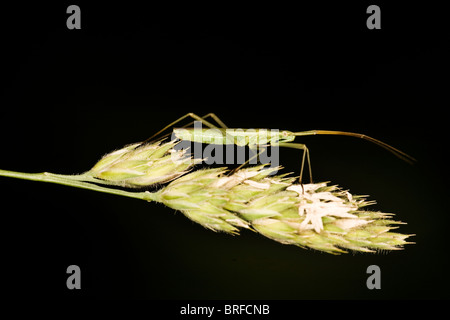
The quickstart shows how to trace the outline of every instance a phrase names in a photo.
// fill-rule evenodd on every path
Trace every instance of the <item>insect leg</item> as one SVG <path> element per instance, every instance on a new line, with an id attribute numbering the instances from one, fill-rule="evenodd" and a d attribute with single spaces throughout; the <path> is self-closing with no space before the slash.
<path id="1" fill-rule="evenodd" d="M 201 121 L 202 123 L 203 124 L 211 128 L 217 128 L 217 127 L 197 115 L 193 113 L 187 113 L 187 114 L 183 116 L 172 122 L 156 133 L 149 138 L 142 142 L 145 143 L 151 140 L 163 132 L 172 127 L 176 124 L 188 117 L 190 117 L 196 120 L 197 121 Z M 168 135 L 163 136 L 164 137 Z"/>
<path id="2" fill-rule="evenodd" d="M 219 119 L 214 113 L 209 113 L 205 115 L 200 118 L 204 120 L 207 119 L 209 117 L 213 118 L 213 119 L 221 128 L 225 129 L 229 128 L 225 125 L 226 124 Z M 193 121 L 182 127 L 183 128 L 187 127 L 193 124 L 195 122 Z M 211 126 L 206 123 L 202 122 L 204 124 L 208 127 L 211 128 L 216 128 Z"/>
<path id="3" fill-rule="evenodd" d="M 220 127 L 225 129 L 229 127 L 225 125 L 225 124 L 218 116 L 213 113 L 209 113 L 203 117 L 201 118 L 205 119 L 209 117 L 213 118 L 217 124 L 219 124 Z"/>
<path id="4" fill-rule="evenodd" d="M 301 167 L 299 179 L 299 182 L 302 183 L 303 171 L 305 162 L 305 158 L 307 159 L 310 179 L 310 183 L 313 183 L 312 176 L 312 172 L 310 158 L 309 151 L 306 145 L 297 143 L 279 142 L 278 143 L 279 146 L 291 148 L 303 150 L 302 162 Z"/>
<path id="5" fill-rule="evenodd" d="M 267 149 L 261 146 L 260 147 L 261 151 L 251 157 L 246 161 L 238 167 L 232 170 L 229 174 L 230 175 L 234 174 L 236 172 L 246 165 L 252 160 L 256 158 L 265 151 Z M 249 145 L 249 149 L 253 151 L 254 150 L 256 149 L 256 145 Z"/>

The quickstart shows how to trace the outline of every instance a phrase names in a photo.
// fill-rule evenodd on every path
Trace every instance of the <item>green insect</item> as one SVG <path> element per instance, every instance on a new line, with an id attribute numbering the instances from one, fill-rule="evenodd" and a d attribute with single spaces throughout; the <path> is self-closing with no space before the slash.
<path id="1" fill-rule="evenodd" d="M 254 151 L 258 147 L 263 148 L 269 146 L 276 146 L 285 147 L 303 150 L 299 180 L 301 184 L 304 170 L 305 161 L 307 161 L 310 179 L 312 184 L 312 173 L 309 152 L 308 148 L 303 144 L 293 142 L 297 136 L 322 135 L 336 135 L 356 137 L 369 141 L 385 149 L 406 162 L 411 163 L 416 161 L 413 157 L 379 140 L 363 134 L 342 131 L 320 130 L 313 130 L 298 132 L 262 129 L 246 130 L 228 128 L 213 112 L 201 117 L 193 113 L 188 113 L 168 125 L 143 142 L 145 143 L 169 128 L 174 126 L 181 121 L 189 117 L 200 122 L 208 128 L 187 128 L 192 122 L 184 127 L 173 129 L 173 134 L 177 139 L 206 144 L 220 144 L 225 145 L 230 144 L 234 144 L 242 147 L 247 146 Z M 218 127 L 205 119 L 211 118 L 219 125 Z M 250 158 L 242 165 L 239 168 L 249 162 Z"/>

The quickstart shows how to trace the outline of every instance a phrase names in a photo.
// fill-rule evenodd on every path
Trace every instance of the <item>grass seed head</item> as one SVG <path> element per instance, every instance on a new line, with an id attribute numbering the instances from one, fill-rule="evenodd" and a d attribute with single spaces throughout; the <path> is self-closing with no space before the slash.
<path id="1" fill-rule="evenodd" d="M 134 144 L 130 145 L 106 155 L 89 171 L 93 177 L 111 182 L 111 184 L 127 187 L 142 187 L 167 182 L 175 179 L 183 175 L 189 171 L 195 163 L 197 163 L 201 160 L 194 160 L 182 150 L 177 151 L 172 148 L 177 144 L 173 141 L 161 144 L 161 142 L 143 144 Z"/>
<path id="2" fill-rule="evenodd" d="M 160 191 L 158 200 L 169 207 L 181 211 L 190 219 L 213 231 L 220 231 L 234 234 L 238 233 L 240 227 L 249 228 L 249 223 L 240 217 L 224 208 L 228 201 L 228 192 L 225 188 L 215 186 L 216 182 L 223 177 L 224 169 L 207 169 L 205 170 L 198 170 L 182 177 L 172 182 Z"/>
<path id="3" fill-rule="evenodd" d="M 268 176 L 268 169 L 263 166 L 242 169 L 231 175 L 225 175 L 225 169 L 211 169 L 195 171 L 172 182 L 160 192 L 160 201 L 170 207 L 181 211 L 192 220 L 211 230 L 232 233 L 237 233 L 239 228 L 248 228 L 278 242 L 322 251 L 335 254 L 343 253 L 349 250 L 365 252 L 373 252 L 377 250 L 397 250 L 402 248 L 409 236 L 391 232 L 393 224 L 400 223 L 390 219 L 391 214 L 361 210 L 370 203 L 362 196 L 356 196 L 326 183 L 308 184 L 303 185 L 293 184 L 293 179 L 282 176 Z"/>

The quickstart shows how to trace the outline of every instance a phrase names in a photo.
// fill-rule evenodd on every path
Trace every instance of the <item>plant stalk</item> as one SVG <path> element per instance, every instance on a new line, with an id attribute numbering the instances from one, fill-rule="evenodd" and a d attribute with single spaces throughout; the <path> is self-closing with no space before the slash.
<path id="1" fill-rule="evenodd" d="M 90 190 L 117 195 L 149 201 L 157 201 L 156 193 L 152 193 L 147 191 L 143 192 L 131 192 L 113 188 L 104 187 L 94 184 L 103 182 L 94 178 L 88 173 L 77 175 L 64 175 L 45 172 L 41 173 L 27 173 L 4 170 L 0 169 L 0 176 L 8 177 L 33 181 L 53 183 Z"/>

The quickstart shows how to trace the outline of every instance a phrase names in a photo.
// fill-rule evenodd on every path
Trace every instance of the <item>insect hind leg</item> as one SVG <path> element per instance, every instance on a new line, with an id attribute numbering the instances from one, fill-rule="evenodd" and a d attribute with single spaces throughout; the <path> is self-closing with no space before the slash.
<path id="1" fill-rule="evenodd" d="M 212 113 L 208 113 L 208 114 L 202 117 L 202 119 L 206 119 L 206 118 L 210 117 L 222 128 L 227 129 L 228 127 L 216 114 Z"/>
<path id="2" fill-rule="evenodd" d="M 178 123 L 187 118 L 190 117 L 194 119 L 194 121 L 199 121 L 204 125 L 210 128 L 218 128 L 210 122 L 206 120 L 205 119 L 205 118 L 212 117 L 221 127 L 225 126 L 226 129 L 225 125 L 214 113 L 210 113 L 202 117 L 199 116 L 194 113 L 187 113 L 181 117 L 176 120 L 172 122 L 156 133 L 144 141 L 142 143 L 146 143 L 150 141 L 168 129 L 174 126 Z M 171 134 L 169 133 L 160 137 L 160 138 L 164 138 Z M 192 122 L 182 127 L 190 126 L 189 125 L 193 123 L 194 122 Z"/>
<path id="3" fill-rule="evenodd" d="M 222 120 L 217 116 L 213 113 L 209 113 L 205 115 L 201 117 L 200 116 L 201 120 L 197 120 L 199 119 L 193 117 L 195 120 L 183 126 L 183 128 L 187 127 L 193 124 L 194 124 L 195 121 L 201 121 L 202 123 L 203 124 L 210 128 L 217 128 L 217 126 L 212 125 L 212 123 L 205 120 L 208 118 L 212 118 L 220 128 L 226 129 L 228 128 Z"/>

